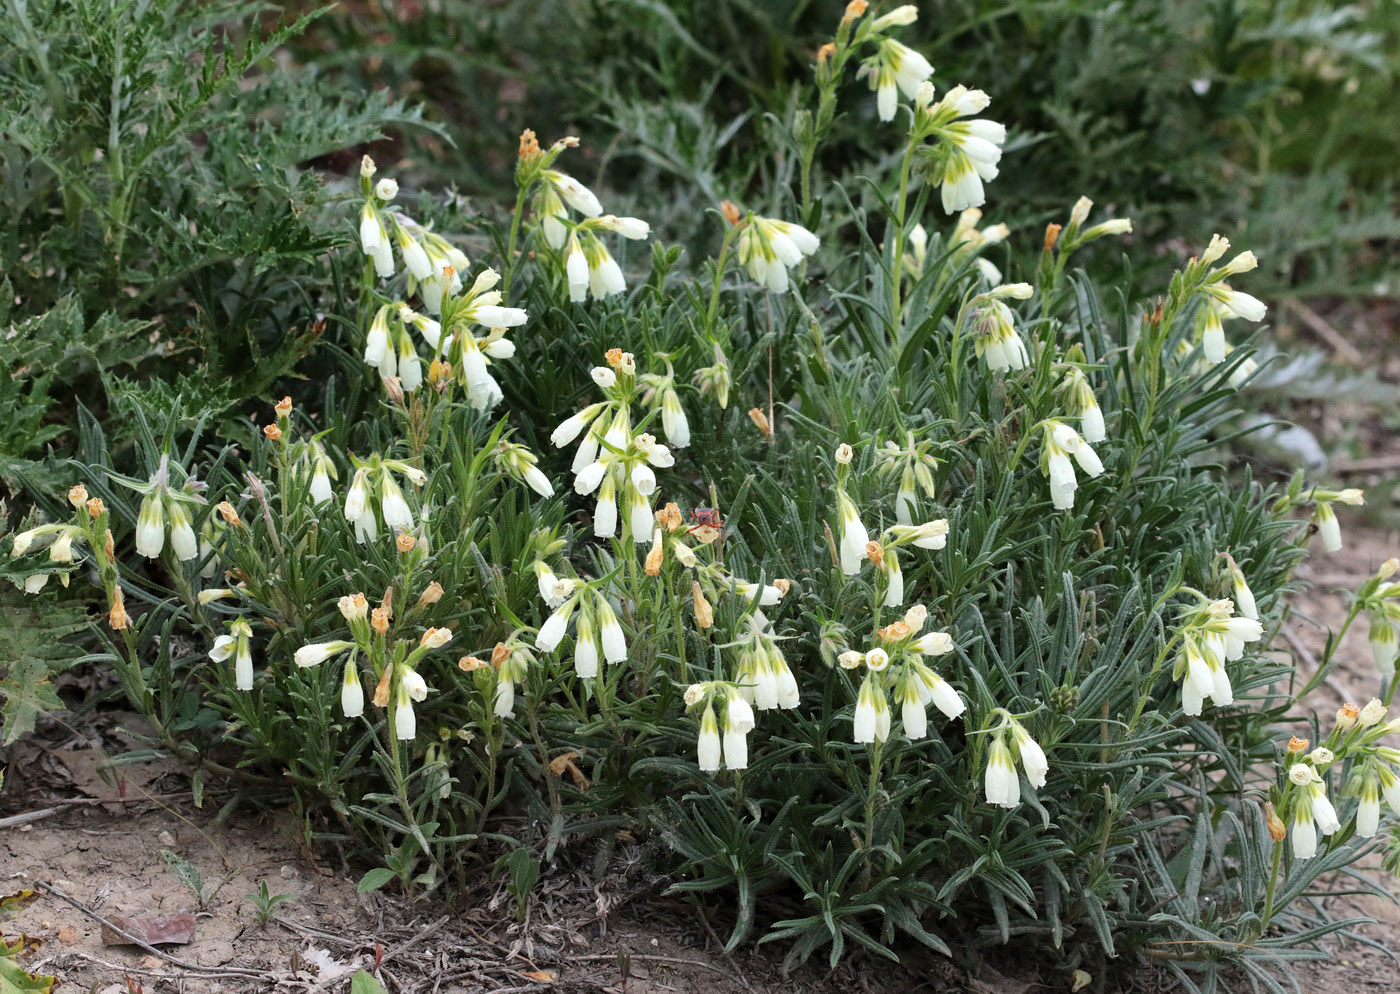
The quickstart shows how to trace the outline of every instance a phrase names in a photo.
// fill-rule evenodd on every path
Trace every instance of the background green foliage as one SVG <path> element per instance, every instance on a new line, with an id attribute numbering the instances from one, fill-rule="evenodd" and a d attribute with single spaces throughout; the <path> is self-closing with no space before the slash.
<path id="1" fill-rule="evenodd" d="M 990 7 L 973 0 L 932 0 L 905 39 L 934 63 L 938 89 L 973 82 L 993 96 L 993 114 L 1013 128 L 1002 168 L 1003 191 L 991 218 L 1025 230 L 1017 249 L 1038 252 L 1040 229 L 1069 196 L 1088 195 L 1119 216 L 1134 217 L 1140 237 L 1127 246 L 1139 268 L 1167 265 L 1158 246 L 1169 237 L 1201 243 L 1214 231 L 1230 229 L 1255 248 L 1271 285 L 1316 294 L 1367 294 L 1385 273 L 1385 244 L 1400 235 L 1393 195 L 1397 141 L 1388 110 L 1400 49 L 1400 14 L 1391 3 L 1329 3 L 1318 0 L 1136 0 L 1107 4 L 1083 0 L 1019 0 Z M 714 249 L 692 222 L 697 212 L 720 198 L 761 195 L 794 167 L 792 155 L 770 156 L 765 138 L 787 130 L 817 47 L 830 37 L 843 5 L 805 0 L 562 0 L 552 3 L 351 6 L 319 23 L 313 36 L 326 41 L 307 55 L 332 61 L 350 84 L 415 94 L 455 142 L 419 145 L 413 164 L 427 180 L 502 199 L 508 195 L 510 143 L 524 124 L 547 138 L 587 130 L 592 161 L 580 177 L 618 190 L 623 205 L 656 220 L 690 246 Z M 853 189 L 891 152 L 877 141 L 872 97 L 852 86 L 840 106 L 847 113 L 822 153 L 828 181 Z"/>

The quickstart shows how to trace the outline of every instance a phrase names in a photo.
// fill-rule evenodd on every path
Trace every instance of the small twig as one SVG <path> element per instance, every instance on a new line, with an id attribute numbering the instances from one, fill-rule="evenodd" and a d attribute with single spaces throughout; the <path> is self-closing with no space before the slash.
<path id="1" fill-rule="evenodd" d="M 448 921 L 450 916 L 444 916 L 430 925 L 419 928 L 417 934 L 392 950 L 385 953 L 380 961 L 380 965 L 391 961 L 411 947 L 432 936 Z"/>
<path id="2" fill-rule="evenodd" d="M 738 980 L 726 970 L 703 961 L 652 954 L 627 953 L 628 958 L 632 960 L 650 961 L 697 967 L 719 974 L 733 981 Z M 592 954 L 579 956 L 567 956 L 562 958 L 561 965 L 567 966 L 570 961 L 616 961 L 617 954 Z"/>
<path id="3" fill-rule="evenodd" d="M 1335 472 L 1343 473 L 1382 472 L 1400 468 L 1400 454 L 1375 456 L 1349 461 L 1339 461 L 1332 466 Z"/>
<path id="4" fill-rule="evenodd" d="M 741 985 L 747 990 L 752 992 L 753 988 L 748 982 L 746 976 L 725 946 L 711 925 L 702 908 L 698 904 L 693 906 L 694 913 L 701 923 L 708 935 L 720 950 L 720 954 L 734 972 Z"/>
<path id="5" fill-rule="evenodd" d="M 51 807 L 22 813 L 6 817 L 0 819 L 0 829 L 10 828 L 41 820 L 61 812 L 64 808 L 58 807 Z"/>
<path id="6" fill-rule="evenodd" d="M 1366 366 L 1366 361 L 1358 349 L 1348 341 L 1323 318 L 1296 298 L 1290 297 L 1284 299 L 1284 305 L 1303 321 L 1310 329 L 1334 349 L 1341 357 L 1354 366 L 1361 367 Z"/>
<path id="7" fill-rule="evenodd" d="M 60 888 L 33 877 L 34 886 L 61 899 L 120 937 L 178 968 L 192 972 L 218 976 L 235 976 L 266 979 L 266 970 L 261 971 L 232 967 L 211 967 L 189 962 L 170 955 L 120 928 L 94 910 L 73 898 Z"/>

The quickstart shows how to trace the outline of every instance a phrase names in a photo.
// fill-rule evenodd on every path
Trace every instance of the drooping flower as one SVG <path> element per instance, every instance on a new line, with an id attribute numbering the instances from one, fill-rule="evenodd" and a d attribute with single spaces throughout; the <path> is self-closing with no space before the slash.
<path id="1" fill-rule="evenodd" d="M 1020 804 L 1020 789 L 1019 780 L 1011 754 L 1005 742 L 1004 734 L 998 732 L 993 738 L 984 777 L 984 789 L 987 802 L 1008 809 L 1013 809 Z"/>
<path id="2" fill-rule="evenodd" d="M 869 534 L 862 522 L 854 503 L 842 488 L 838 488 L 836 493 L 840 532 L 839 545 L 839 552 L 842 571 L 847 575 L 854 575 L 859 572 L 862 560 L 868 558 Z"/>
<path id="3" fill-rule="evenodd" d="M 1020 283 L 1001 286 L 972 298 L 970 320 L 976 354 L 984 360 L 991 371 L 999 373 L 1023 369 L 1029 365 L 1029 356 L 1025 345 L 1015 327 L 1014 315 L 1003 298 L 1026 299 L 1034 292 L 1029 284 Z"/>
<path id="4" fill-rule="evenodd" d="M 1070 460 L 1071 454 L 1082 471 L 1092 478 L 1102 475 L 1103 466 L 1094 450 L 1068 425 L 1053 419 L 1043 423 L 1044 431 L 1041 459 L 1042 472 L 1049 478 L 1052 503 L 1056 509 L 1065 510 L 1074 507 L 1074 496 L 1078 486 L 1074 468 Z"/>
<path id="5" fill-rule="evenodd" d="M 877 94 L 877 111 L 880 120 L 886 122 L 893 120 L 897 106 L 898 92 L 902 92 L 909 99 L 915 99 L 921 85 L 933 74 L 934 68 L 923 55 L 892 39 L 885 38 L 880 41 L 876 54 L 867 61 L 864 70 L 868 76 L 870 88 Z M 886 18 L 881 18 L 872 23 L 873 28 L 884 22 Z M 898 22 L 885 22 L 890 25 Z"/>
<path id="6" fill-rule="evenodd" d="M 738 242 L 738 257 L 741 264 L 746 266 L 752 278 L 771 292 L 782 293 L 789 288 L 788 270 L 798 265 L 804 257 L 812 255 L 820 246 L 820 239 L 805 227 L 776 219 L 750 215 L 743 223 Z"/>
<path id="7" fill-rule="evenodd" d="M 947 213 L 957 213 L 985 203 L 984 183 L 995 179 L 999 172 L 998 165 L 1006 138 L 1006 126 L 986 119 L 960 120 L 985 110 L 991 99 L 982 91 L 955 85 L 938 103 L 932 103 L 932 86 L 923 83 L 915 95 L 916 119 L 915 126 L 919 133 L 941 139 L 931 153 L 932 179 L 940 184 L 942 205 Z"/>

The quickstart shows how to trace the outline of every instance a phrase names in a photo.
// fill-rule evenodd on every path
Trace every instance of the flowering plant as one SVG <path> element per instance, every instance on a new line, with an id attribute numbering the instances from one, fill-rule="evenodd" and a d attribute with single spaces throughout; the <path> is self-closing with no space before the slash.
<path id="1" fill-rule="evenodd" d="M 1341 544 L 1335 509 L 1362 496 L 1305 484 L 1232 486 L 1201 457 L 1249 393 L 1250 343 L 1222 341 L 1223 319 L 1262 320 L 1264 305 L 1226 283 L 1255 264 L 1218 237 L 1184 262 L 1159 303 L 1109 312 L 1092 280 L 1069 266 L 1083 244 L 1132 232 L 1124 218 L 1085 227 L 1092 205 L 1082 199 L 1044 233 L 1036 271 L 1008 275 L 982 255 L 1012 234 L 980 220 L 1008 131 L 980 117 L 989 96 L 956 84 L 936 98 L 925 60 L 887 35 L 918 16 L 912 5 L 875 17 L 854 0 L 815 65 L 817 113 L 802 119 L 800 188 L 770 190 L 771 216 L 719 203 L 716 257 L 687 271 L 666 245 L 653 244 L 649 272 L 627 247 L 652 235 L 647 222 L 604 213 L 600 198 L 557 167 L 578 140 L 520 139 L 513 211 L 479 218 L 475 242 L 402 211 L 402 186 L 365 158 L 344 252 L 361 274 L 340 316 L 348 368 L 232 429 L 136 410 L 139 442 L 121 473 L 93 438 L 65 513 L 13 536 L 26 591 L 82 568 L 102 589 L 107 659 L 165 747 L 213 771 L 292 791 L 310 831 L 384 865 L 367 881 L 425 890 L 454 885 L 506 847 L 560 851 L 620 824 L 663 837 L 678 892 L 720 892 L 733 902 L 731 945 L 760 932 L 801 960 L 824 948 L 833 964 L 855 944 L 889 956 L 906 939 L 940 950 L 1034 938 L 1076 964 L 1141 949 L 1206 985 L 1221 962 L 1255 971 L 1340 924 L 1292 906 L 1316 874 L 1357 859 L 1346 839 L 1379 832 L 1379 798 L 1400 789 L 1379 701 L 1305 759 L 1276 749 L 1292 668 L 1263 649 L 1315 524 L 1325 549 Z M 884 234 L 852 242 L 841 233 L 857 214 L 816 173 L 815 149 L 854 59 L 876 91 L 876 130 L 903 146 L 892 175 L 878 179 Z M 1358 596 L 1394 696 L 1395 586 L 1379 578 Z M 190 694 L 214 717 L 200 725 L 178 717 Z M 157 635 L 177 625 L 199 644 L 192 653 Z M 209 760 L 213 744 L 239 755 L 237 770 Z"/>

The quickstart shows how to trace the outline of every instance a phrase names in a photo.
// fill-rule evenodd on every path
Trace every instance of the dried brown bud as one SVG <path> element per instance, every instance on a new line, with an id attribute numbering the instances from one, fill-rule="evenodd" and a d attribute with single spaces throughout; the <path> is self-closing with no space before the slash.
<path id="1" fill-rule="evenodd" d="M 773 434 L 770 422 L 766 414 L 761 408 L 756 407 L 748 410 L 748 415 L 753 423 L 757 426 L 767 440 L 772 440 Z"/>
<path id="2" fill-rule="evenodd" d="M 868 0 L 850 0 L 846 7 L 843 17 L 843 23 L 848 23 L 858 18 L 864 14 L 868 8 Z"/>
<path id="3" fill-rule="evenodd" d="M 683 526 L 684 520 L 679 508 L 675 502 L 669 502 L 663 507 L 655 512 L 656 523 L 669 532 L 677 530 Z"/>
<path id="4" fill-rule="evenodd" d="M 835 53 L 836 47 L 834 43 L 828 42 L 820 47 L 817 52 L 816 56 L 817 62 L 824 62 Z"/>
<path id="5" fill-rule="evenodd" d="M 88 499 L 85 506 L 90 517 L 94 519 L 100 518 L 105 511 L 105 504 L 101 498 L 94 497 Z"/>
<path id="6" fill-rule="evenodd" d="M 1263 806 L 1269 832 L 1274 842 L 1282 842 L 1286 837 L 1287 832 L 1285 823 L 1278 815 L 1272 802 L 1266 801 Z"/>
<path id="7" fill-rule="evenodd" d="M 114 550 L 114 540 L 110 529 L 106 529 L 104 539 L 104 553 L 106 558 L 109 562 L 114 559 L 115 555 Z"/>
<path id="8" fill-rule="evenodd" d="M 518 149 L 518 158 L 523 160 L 534 158 L 540 154 L 540 147 L 535 131 L 526 128 L 520 135 Z"/>
<path id="9" fill-rule="evenodd" d="M 290 414 L 292 410 L 292 400 L 290 396 L 284 396 L 284 398 L 276 404 L 274 409 L 279 420 L 287 418 Z"/>
<path id="10" fill-rule="evenodd" d="M 405 532 L 399 532 L 396 538 L 396 546 L 399 552 L 404 553 L 412 552 L 416 544 L 416 539 L 412 534 Z"/>
<path id="11" fill-rule="evenodd" d="M 439 601 L 443 595 L 444 590 L 440 583 L 433 581 L 425 588 L 417 602 L 417 606 L 420 608 L 426 607 Z"/>
<path id="12" fill-rule="evenodd" d="M 865 551 L 868 558 L 876 567 L 882 566 L 884 558 L 884 551 L 883 547 L 879 542 L 873 541 L 868 541 L 865 546 Z"/>
<path id="13" fill-rule="evenodd" d="M 458 660 L 458 668 L 464 672 L 472 672 L 489 666 L 488 663 L 474 656 L 465 656 Z"/>
<path id="14" fill-rule="evenodd" d="M 129 625 L 129 617 L 124 606 L 124 595 L 120 586 L 114 586 L 112 594 L 109 616 L 109 625 L 114 630 L 125 630 Z"/>
<path id="15" fill-rule="evenodd" d="M 390 376 L 383 379 L 384 384 L 387 397 L 390 403 L 401 406 L 404 402 L 404 394 L 401 380 L 396 376 Z"/>
<path id="16" fill-rule="evenodd" d="M 743 215 L 738 206 L 733 202 L 729 200 L 723 200 L 720 206 L 722 214 L 731 226 L 737 226 L 740 222 Z"/>
<path id="17" fill-rule="evenodd" d="M 664 549 L 662 531 L 659 527 L 654 530 L 653 544 L 645 559 L 644 566 L 644 572 L 649 576 L 655 577 L 659 575 L 664 559 Z"/>
<path id="18" fill-rule="evenodd" d="M 698 581 L 693 581 L 692 590 L 694 611 L 697 625 L 702 628 L 712 627 L 714 623 L 713 607 L 706 598 Z"/>
<path id="19" fill-rule="evenodd" d="M 1294 736 L 1290 738 L 1287 748 L 1288 754 L 1296 754 L 1301 753 L 1307 750 L 1309 745 L 1309 740 Z"/>
<path id="20" fill-rule="evenodd" d="M 447 380 L 451 373 L 451 366 L 437 359 L 435 359 L 430 362 L 428 369 L 428 381 L 435 386 L 441 384 Z"/>
<path id="21" fill-rule="evenodd" d="M 275 442 L 279 441 L 282 437 L 282 430 L 276 423 L 266 425 L 263 429 L 263 433 L 268 440 Z"/>
<path id="22" fill-rule="evenodd" d="M 492 651 L 491 664 L 493 668 L 499 670 L 502 664 L 511 656 L 512 652 L 509 646 L 504 643 L 498 642 Z"/>
<path id="23" fill-rule="evenodd" d="M 371 626 L 373 631 L 381 635 L 387 633 L 389 627 L 390 613 L 388 609 L 380 607 L 374 609 L 371 613 Z"/>
<path id="24" fill-rule="evenodd" d="M 574 761 L 580 754 L 575 751 L 568 751 L 550 761 L 549 768 L 552 774 L 557 777 L 561 776 L 567 771 L 577 788 L 584 791 L 588 790 L 590 783 Z"/>
<path id="25" fill-rule="evenodd" d="M 784 578 L 777 578 L 772 581 L 772 586 L 779 590 L 782 595 L 786 596 L 790 591 L 792 584 L 791 580 Z"/>
<path id="26" fill-rule="evenodd" d="M 393 667 L 386 665 L 375 688 L 372 700 L 374 706 L 382 709 L 388 706 L 390 695 L 390 686 Z"/>
<path id="27" fill-rule="evenodd" d="M 1056 223 L 1048 223 L 1045 231 L 1043 249 L 1046 252 L 1050 252 L 1055 248 L 1062 226 Z"/>
<path id="28" fill-rule="evenodd" d="M 615 369 L 619 368 L 623 363 L 624 352 L 619 347 L 614 347 L 605 352 L 605 358 L 609 366 Z"/>
<path id="29" fill-rule="evenodd" d="M 892 623 L 883 630 L 882 638 L 887 641 L 899 641 L 908 637 L 912 632 L 911 626 L 901 620 Z"/>
<path id="30" fill-rule="evenodd" d="M 234 526 L 239 526 L 243 524 L 238 514 L 231 504 L 227 501 L 221 501 L 216 507 L 216 509 L 224 521 L 228 524 Z"/>
<path id="31" fill-rule="evenodd" d="M 88 493 L 84 485 L 78 484 L 68 490 L 68 500 L 75 510 L 81 510 L 88 500 Z"/>

